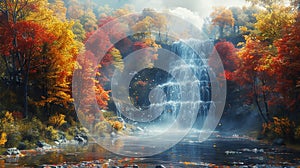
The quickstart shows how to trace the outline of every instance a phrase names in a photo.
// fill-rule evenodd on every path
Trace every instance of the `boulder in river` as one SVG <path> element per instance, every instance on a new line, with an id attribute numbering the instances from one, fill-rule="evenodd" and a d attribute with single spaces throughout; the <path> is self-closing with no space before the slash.
<path id="1" fill-rule="evenodd" d="M 8 148 L 5 153 L 5 154 L 10 155 L 18 155 L 22 153 L 16 148 Z"/>
<path id="2" fill-rule="evenodd" d="M 52 149 L 52 146 L 48 144 L 43 141 L 38 141 L 36 144 L 37 146 L 43 149 L 47 149 L 46 150 Z"/>
<path id="3" fill-rule="evenodd" d="M 78 142 L 78 144 L 83 145 L 87 144 L 88 142 L 88 137 L 85 135 L 80 133 L 76 135 L 75 134 L 74 140 Z"/>
<path id="4" fill-rule="evenodd" d="M 285 145 L 284 141 L 285 140 L 281 138 L 277 138 L 273 140 L 273 145 L 280 146 L 281 146 Z"/>

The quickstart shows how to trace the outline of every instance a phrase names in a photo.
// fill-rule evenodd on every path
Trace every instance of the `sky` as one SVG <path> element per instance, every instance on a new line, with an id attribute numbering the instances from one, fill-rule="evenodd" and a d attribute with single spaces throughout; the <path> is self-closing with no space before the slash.
<path id="1" fill-rule="evenodd" d="M 125 4 L 129 4 L 133 6 L 138 11 L 140 11 L 145 8 L 153 8 L 157 10 L 165 11 L 166 10 L 173 14 L 186 20 L 188 20 L 198 27 L 201 27 L 203 22 L 203 18 L 208 17 L 209 15 L 212 11 L 214 6 L 228 6 L 226 7 L 235 6 L 241 6 L 241 7 L 248 4 L 243 0 L 110 0 L 109 3 L 110 7 L 118 8 Z M 108 1 L 106 0 L 101 0 L 103 4 L 108 3 Z"/>

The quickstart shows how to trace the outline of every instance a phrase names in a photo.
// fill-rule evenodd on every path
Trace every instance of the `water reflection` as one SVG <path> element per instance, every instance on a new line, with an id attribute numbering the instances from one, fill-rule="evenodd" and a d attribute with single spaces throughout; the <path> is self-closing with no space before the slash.
<path id="1" fill-rule="evenodd" d="M 174 167 L 181 167 L 185 166 L 192 167 L 220 165 L 239 166 L 253 166 L 257 165 L 264 166 L 293 166 L 300 165 L 300 151 L 295 151 L 282 147 L 276 147 L 243 138 L 230 138 L 213 136 L 208 140 L 204 142 L 198 142 L 196 137 L 191 136 L 186 138 L 180 143 L 163 153 L 154 156 L 142 158 L 128 158 L 116 155 L 102 148 L 96 144 L 91 144 L 85 147 L 68 147 L 64 152 L 58 152 L 48 153 L 44 155 L 30 156 L 19 158 L 18 163 L 19 165 L 34 166 L 45 164 L 57 164 L 61 163 L 74 164 L 84 161 L 98 160 L 101 163 L 105 163 L 110 159 L 113 164 L 119 166 L 136 164 L 140 166 L 145 165 L 148 167 L 154 167 L 161 164 L 167 167 L 173 166 Z M 5 165 L 7 166 L 15 167 L 13 163 L 6 163 Z M 0 167 L 4 167 L 4 162 L 3 160 L 0 160 Z"/>

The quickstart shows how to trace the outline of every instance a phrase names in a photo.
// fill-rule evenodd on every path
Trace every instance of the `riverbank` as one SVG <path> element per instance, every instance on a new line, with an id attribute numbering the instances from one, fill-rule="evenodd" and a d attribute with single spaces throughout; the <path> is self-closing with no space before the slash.
<path id="1" fill-rule="evenodd" d="M 261 138 L 261 136 L 259 132 L 260 131 L 252 131 L 248 133 L 247 132 L 246 136 L 249 136 L 250 139 L 257 140 L 261 143 L 267 144 L 271 146 L 283 146 L 289 149 L 293 150 L 300 151 L 300 144 L 298 143 L 294 143 L 296 142 L 292 143 L 287 141 L 286 142 L 283 138 L 282 141 L 280 144 L 277 144 L 275 143 L 276 139 L 270 140 L 272 139 Z M 277 140 L 280 139 L 279 137 Z"/>

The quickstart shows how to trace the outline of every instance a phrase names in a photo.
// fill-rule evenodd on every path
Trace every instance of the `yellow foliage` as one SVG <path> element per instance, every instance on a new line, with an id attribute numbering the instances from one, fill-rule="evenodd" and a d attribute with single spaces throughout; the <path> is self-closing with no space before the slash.
<path id="1" fill-rule="evenodd" d="M 5 114 L 4 118 L 1 119 L 1 123 L 3 124 L 7 123 L 11 123 L 15 121 L 14 120 L 13 116 L 11 112 L 7 111 Z"/>
<path id="2" fill-rule="evenodd" d="M 65 115 L 61 114 L 59 114 L 57 115 L 51 116 L 49 119 L 49 124 L 54 126 L 57 127 L 58 127 L 66 123 L 65 119 Z"/>
<path id="3" fill-rule="evenodd" d="M 46 137 L 52 140 L 57 140 L 59 138 L 58 135 L 58 130 L 54 129 L 53 126 L 50 126 L 46 128 Z"/>
<path id="4" fill-rule="evenodd" d="M 115 67 L 116 68 L 121 71 L 123 71 L 124 67 L 124 65 L 123 61 L 122 56 L 119 50 L 115 48 L 113 48 L 110 50 L 110 54 L 113 56 L 114 60 L 113 64 Z"/>
<path id="5" fill-rule="evenodd" d="M 5 144 L 7 141 L 7 135 L 4 131 L 3 133 L 2 131 L 0 139 L 0 144 L 1 146 L 5 145 Z"/>
<path id="6" fill-rule="evenodd" d="M 29 16 L 25 20 L 33 20 L 39 24 L 47 31 L 53 34 L 56 38 L 55 42 L 49 45 L 47 51 L 47 57 L 48 64 L 46 65 L 49 73 L 42 74 L 41 79 L 48 79 L 41 82 L 46 82 L 48 92 L 46 97 L 44 94 L 44 99 L 36 104 L 44 106 L 47 103 L 61 104 L 66 107 L 74 101 L 71 97 L 71 78 L 74 68 L 78 68 L 78 64 L 75 60 L 80 51 L 83 47 L 83 44 L 80 42 L 75 40 L 76 36 L 73 32 L 73 25 L 76 24 L 72 21 L 68 21 L 64 18 L 65 12 L 60 17 L 56 17 L 58 10 L 64 11 L 64 8 L 62 7 L 63 1 L 59 0 L 55 0 L 55 4 L 57 3 L 62 9 L 53 9 L 53 3 L 52 6 L 44 0 L 41 0 L 36 4 L 40 7 L 36 10 L 31 12 Z"/>
<path id="7" fill-rule="evenodd" d="M 239 29 L 240 31 L 244 33 L 248 32 L 248 28 L 245 26 L 241 26 Z"/>
<path id="8" fill-rule="evenodd" d="M 261 11 L 260 13 L 254 15 L 256 16 L 257 22 L 255 23 L 255 27 L 258 31 L 258 34 L 262 40 L 267 40 L 265 39 L 272 40 L 276 40 L 281 38 L 282 37 L 283 29 L 289 25 L 293 24 L 295 22 L 296 14 L 295 12 L 291 12 L 291 8 L 289 7 L 274 5 L 270 7 L 270 10 Z"/>
<path id="9" fill-rule="evenodd" d="M 132 9 L 129 9 L 132 7 L 126 6 L 124 8 L 120 8 L 115 11 L 114 14 L 116 17 L 119 17 L 127 15 L 131 13 L 132 13 Z"/>
<path id="10" fill-rule="evenodd" d="M 213 24 L 218 26 L 223 27 L 227 25 L 229 26 L 233 26 L 234 24 L 234 20 L 233 15 L 231 11 L 232 10 L 227 9 L 223 7 L 217 7 L 217 9 L 216 7 L 212 13 L 211 12 L 212 22 Z"/>
<path id="11" fill-rule="evenodd" d="M 8 122 L 13 122 L 14 120 L 12 113 L 11 113 L 7 111 L 5 115 L 5 119 L 6 118 Z"/>

